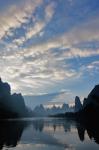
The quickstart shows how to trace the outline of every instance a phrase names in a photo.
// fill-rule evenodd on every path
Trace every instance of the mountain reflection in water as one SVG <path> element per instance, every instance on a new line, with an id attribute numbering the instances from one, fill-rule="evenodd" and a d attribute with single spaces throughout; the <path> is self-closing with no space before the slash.
<path id="1" fill-rule="evenodd" d="M 9 147 L 15 147 L 18 143 L 20 140 L 22 134 L 27 125 L 27 123 L 25 123 L 21 121 L 22 122 L 18 121 L 3 121 L 1 122 L 0 120 L 0 148 L 1 150 L 4 146 Z"/>
<path id="2" fill-rule="evenodd" d="M 87 150 L 91 146 L 95 149 L 99 149 L 99 126 L 98 122 L 90 123 L 81 122 L 77 122 L 72 120 L 63 119 L 53 118 L 37 118 L 33 119 L 28 119 L 16 120 L 0 121 L 0 148 L 1 150 L 6 147 L 9 149 L 11 148 L 14 149 L 18 150 L 22 150 L 25 149 L 24 146 L 28 144 L 28 147 L 30 144 L 30 147 L 27 148 L 30 150 L 34 149 L 37 150 L 42 149 L 46 150 L 53 149 L 61 150 L 72 149 L 80 149 L 82 150 L 83 148 Z M 21 145 L 23 145 L 23 148 L 24 149 L 22 149 Z"/>

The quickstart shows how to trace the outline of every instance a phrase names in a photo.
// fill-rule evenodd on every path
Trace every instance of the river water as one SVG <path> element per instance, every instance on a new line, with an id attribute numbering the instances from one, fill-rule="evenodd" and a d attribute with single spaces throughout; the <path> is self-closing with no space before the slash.
<path id="1" fill-rule="evenodd" d="M 18 119 L 11 120 L 11 119 L 3 121 L 0 121 L 0 149 L 7 150 L 99 150 L 99 144 L 98 146 L 99 137 L 98 133 L 94 132 L 96 130 L 94 129 L 84 128 L 81 124 L 76 122 L 72 120 L 63 119 L 55 118 L 29 118 L 27 119 L 23 118 L 23 119 L 16 120 Z"/>

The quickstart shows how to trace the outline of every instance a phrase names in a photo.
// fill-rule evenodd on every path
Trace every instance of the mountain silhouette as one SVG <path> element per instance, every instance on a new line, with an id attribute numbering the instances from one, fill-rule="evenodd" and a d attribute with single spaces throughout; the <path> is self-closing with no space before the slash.
<path id="1" fill-rule="evenodd" d="M 82 105 L 79 97 L 77 95 L 75 98 L 75 112 L 77 112 L 81 110 L 82 109 Z"/>
<path id="2" fill-rule="evenodd" d="M 99 124 L 99 85 L 96 85 L 89 94 L 87 98 L 84 98 L 83 104 L 82 106 L 80 100 L 77 96 L 76 99 L 76 106 L 78 110 L 79 111 L 73 112 L 68 112 L 61 114 L 55 115 L 55 117 L 58 117 L 71 118 L 82 124 L 90 125 L 89 124 L 90 121 L 90 124 L 97 123 Z M 80 106 L 79 108 L 81 109 L 78 109 L 78 107 L 79 105 Z"/>
<path id="3" fill-rule="evenodd" d="M 99 119 L 99 85 L 96 85 L 93 89 L 89 94 L 87 98 L 84 99 L 83 105 L 83 109 L 77 113 L 80 115 L 80 114 L 86 118 L 87 117 L 89 121 L 89 119 L 92 120 L 93 119 L 99 121 L 98 117 Z"/>
<path id="4" fill-rule="evenodd" d="M 0 77 L 0 118 L 6 118 L 21 117 L 26 116 L 28 115 L 28 111 L 25 105 L 25 103 L 23 98 L 21 94 L 17 94 L 15 93 L 11 95 L 11 88 L 9 84 L 2 81 Z"/>

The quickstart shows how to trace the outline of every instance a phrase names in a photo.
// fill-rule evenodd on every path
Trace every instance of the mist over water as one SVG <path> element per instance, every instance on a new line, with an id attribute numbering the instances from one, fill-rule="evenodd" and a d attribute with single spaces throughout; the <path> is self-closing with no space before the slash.
<path id="1" fill-rule="evenodd" d="M 26 119 L 24 118 L 22 119 L 16 119 L 12 120 L 0 121 L 0 150 L 5 150 L 6 148 L 9 150 L 35 150 L 61 150 L 86 150 L 93 149 L 98 150 L 99 148 L 99 144 L 98 146 L 99 140 L 99 132 L 98 130 L 97 132 L 97 127 L 91 128 L 88 128 L 88 126 L 83 125 L 72 120 L 54 118 L 30 118 Z M 95 128 L 96 131 L 94 131 L 94 128 Z"/>

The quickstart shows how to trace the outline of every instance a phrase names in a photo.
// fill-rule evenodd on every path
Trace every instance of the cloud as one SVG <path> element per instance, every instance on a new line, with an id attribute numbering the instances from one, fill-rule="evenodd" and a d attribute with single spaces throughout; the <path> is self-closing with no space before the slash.
<path id="1" fill-rule="evenodd" d="M 26 34 L 26 40 L 30 39 L 34 36 L 38 34 L 45 26 L 46 24 L 42 21 L 38 21 L 40 22 L 35 23 L 34 27 L 29 28 Z"/>
<path id="2" fill-rule="evenodd" d="M 57 104 L 60 103 L 61 104 L 65 102 L 70 104 L 70 102 L 73 98 L 74 97 L 73 93 L 69 90 L 67 89 L 66 91 L 66 88 L 64 92 L 60 92 L 60 94 L 53 98 L 51 102 L 49 102 L 53 104 L 53 103 Z"/>
<path id="3" fill-rule="evenodd" d="M 94 61 L 86 65 L 85 70 L 86 71 L 92 76 L 94 77 L 95 75 L 99 73 L 99 61 Z"/>
<path id="4" fill-rule="evenodd" d="M 99 55 L 99 50 L 97 49 L 94 50 L 93 47 L 89 49 L 85 47 L 85 49 L 79 49 L 81 48 L 77 47 L 77 44 L 85 42 L 85 41 L 88 42 L 98 41 L 99 37 L 98 36 L 98 30 L 99 20 L 95 18 L 91 21 L 89 20 L 86 22 L 78 26 L 73 28 L 72 30 L 67 33 L 64 33 L 64 34 L 54 38 L 47 40 L 47 38 L 44 42 L 40 43 L 34 44 L 27 49 L 29 50 L 25 49 L 23 50 L 22 54 L 23 56 L 23 54 L 27 56 L 32 55 L 39 52 L 43 53 L 50 50 L 51 49 L 57 48 L 60 49 L 70 49 L 68 50 L 69 51 L 65 50 L 62 57 L 68 58 L 77 57 L 75 56 L 82 57 L 88 57 L 92 56 Z M 38 23 L 39 24 L 34 27 L 38 28 L 38 32 L 42 28 L 43 24 Z M 37 30 L 34 30 L 33 28 L 33 34 L 31 30 L 30 37 L 34 34 L 37 34 Z M 40 28 L 39 26 L 40 24 Z"/>
<path id="5" fill-rule="evenodd" d="M 81 68 L 78 68 L 78 71 L 71 65 L 67 63 L 66 63 L 68 59 L 79 57 L 85 58 L 86 57 L 94 56 L 95 55 L 99 55 L 99 50 L 88 49 L 80 50 L 82 49 L 72 48 L 68 50 L 64 50 L 64 48 L 62 53 L 62 49 L 60 49 L 61 53 L 57 52 L 59 54 L 57 55 L 56 56 L 53 50 L 51 52 L 52 47 L 56 48 L 56 43 L 55 46 L 53 41 L 53 43 L 49 43 L 49 45 L 46 44 L 35 46 L 31 48 L 24 51 L 16 51 L 9 53 L 9 55 L 2 56 L 1 63 L 2 66 L 0 68 L 2 71 L 2 67 L 4 68 L 3 72 L 1 72 L 1 75 L 4 79 L 5 80 L 10 82 L 14 91 L 20 91 L 24 94 L 38 93 L 37 92 L 37 91 L 41 91 L 41 88 L 43 91 L 45 87 L 53 87 L 56 83 L 60 83 L 65 80 L 67 80 L 67 82 L 72 82 L 73 79 L 81 78 L 82 75 L 86 72 L 87 67 L 89 68 L 91 67 L 89 66 L 85 67 L 86 69 L 84 69 L 81 65 Z M 94 68 L 96 66 L 91 66 L 92 67 Z M 47 46 L 48 48 L 46 52 L 46 50 Z M 42 49 L 41 53 L 40 50 L 40 49 Z M 35 48 L 36 46 L 36 50 Z M 6 75 L 7 73 L 7 77 Z"/>
<path id="6" fill-rule="evenodd" d="M 76 48 L 71 48 L 71 50 L 70 51 L 66 53 L 65 51 L 64 56 L 64 57 L 67 56 L 68 58 L 79 57 L 83 58 L 84 57 L 88 57 L 95 56 L 99 55 L 99 49 L 93 50 L 95 49 L 84 49 L 84 50 Z"/>
<path id="7" fill-rule="evenodd" d="M 35 91 L 48 86 L 52 86 L 56 83 L 58 83 L 65 79 L 72 78 L 70 79 L 77 77 L 78 75 L 78 73 L 69 66 L 62 61 L 57 59 L 57 57 L 55 56 L 49 51 L 42 53 L 35 53 L 34 55 L 30 55 L 28 56 L 25 54 L 24 53 L 20 55 L 20 51 L 15 52 L 17 53 L 10 53 L 10 55 L 7 55 L 3 56 L 1 61 L 3 65 L 3 66 L 0 66 L 0 70 L 3 67 L 4 69 L 1 75 L 4 79 L 5 76 L 7 81 L 8 80 L 12 84 L 15 80 L 15 84 L 19 86 L 13 86 L 15 91 L 15 87 L 17 88 L 25 94 L 30 92 L 31 94 L 33 89 L 33 91 Z M 27 86 L 29 91 L 25 90 L 25 86 L 26 86 L 27 84 Z M 24 88 L 24 92 L 23 91 L 23 86 Z M 7 73 L 7 78 L 6 76 Z M 3 63 L 4 62 L 6 63 Z"/>
<path id="8" fill-rule="evenodd" d="M 50 22 L 48 21 L 51 20 L 54 14 L 55 9 L 56 5 L 56 3 L 54 2 L 52 2 L 46 6 L 45 9 L 45 18 L 46 22 Z"/>
<path id="9" fill-rule="evenodd" d="M 31 0 L 27 0 L 29 1 L 23 0 L 25 1 L 20 1 L 20 3 L 11 5 L 7 8 L 6 7 L 6 11 L 3 10 L 0 14 L 0 39 L 1 39 L 6 36 L 11 34 L 10 30 L 11 28 L 15 29 L 20 27 L 23 23 L 27 23 L 29 18 L 30 18 L 32 14 L 35 10 L 37 6 L 39 6 L 42 2 L 42 0 L 35 0 L 37 1 Z"/>
<path id="10" fill-rule="evenodd" d="M 99 69 L 98 66 L 99 65 L 99 61 L 94 61 L 86 67 L 89 69 L 93 69 L 95 68 Z"/>
<path id="11" fill-rule="evenodd" d="M 99 23 L 99 18 L 98 20 L 97 15 L 95 18 L 95 16 L 93 17 L 85 22 L 76 26 L 73 28 L 72 29 L 66 36 L 65 34 L 63 38 L 68 37 L 68 41 L 71 43 L 73 44 L 71 45 L 78 43 L 86 41 L 92 41 L 99 40 L 99 29 L 98 31 Z"/>
<path id="12" fill-rule="evenodd" d="M 24 31 L 25 35 L 20 35 L 20 36 L 16 38 L 14 37 L 11 44 L 7 44 L 7 49 L 13 49 L 13 47 L 16 48 L 19 46 L 23 45 L 26 41 L 37 35 L 41 36 L 44 31 L 43 31 L 44 29 L 51 20 L 54 14 L 55 8 L 55 4 L 56 3 L 52 2 L 46 6 L 45 5 L 44 15 L 44 19 L 38 18 L 37 20 L 37 16 L 33 16 L 33 13 L 37 10 L 35 9 L 43 3 L 43 0 L 37 0 L 35 3 L 33 0 L 29 0 L 27 5 L 27 1 L 25 1 L 25 3 L 20 2 L 20 8 L 19 5 L 11 5 L 7 10 L 6 14 L 4 14 L 4 11 L 0 17 L 1 18 L 0 25 L 1 32 L 0 33 L 1 34 L 0 38 L 7 38 L 12 36 L 13 37 L 16 32 L 15 30 L 19 28 L 19 29 L 24 28 Z M 33 22 L 31 25 L 29 22 L 32 18 Z M 24 26 L 21 25 L 25 24 L 24 25 Z"/>
<path id="13" fill-rule="evenodd" d="M 41 20 L 41 19 L 34 24 L 34 26 L 29 28 L 26 33 L 26 40 L 30 39 L 34 36 L 38 34 L 40 34 L 40 33 L 47 25 L 51 20 L 54 14 L 54 9 L 55 11 L 54 7 L 55 3 L 53 2 L 52 2 L 45 7 L 45 11 L 44 16 L 45 14 L 44 19 L 45 20 Z"/>
<path id="14" fill-rule="evenodd" d="M 11 44 L 11 48 L 12 47 L 15 45 L 19 46 L 23 44 L 25 41 L 25 37 L 21 37 L 13 40 L 13 44 Z M 9 45 L 10 47 L 10 44 Z M 8 46 L 7 47 L 8 49 Z"/>
<path id="15" fill-rule="evenodd" d="M 82 68 L 84 67 L 78 68 L 78 71 L 70 64 L 67 63 L 67 60 L 72 58 L 74 59 L 77 57 L 81 57 L 83 58 L 92 56 L 97 55 L 99 55 L 99 51 L 97 48 L 96 50 L 92 49 L 85 49 L 83 50 L 79 48 L 73 48 L 72 46 L 67 49 L 63 46 L 62 48 L 62 43 L 55 39 L 52 41 L 47 41 L 47 42 L 32 46 L 32 47 L 25 49 L 14 51 L 8 52 L 3 56 L 2 54 L 1 64 L 3 64 L 4 71 L 1 74 L 2 77 L 6 77 L 7 78 L 3 79 L 9 81 L 12 85 L 14 91 L 20 91 L 24 94 L 30 94 L 34 92 L 40 91 L 42 89 L 46 88 L 50 86 L 53 87 L 56 83 L 60 83 L 65 80 L 72 81 L 72 79 L 76 79 L 81 77 L 85 71 L 86 69 Z M 54 47 L 58 49 L 58 51 L 54 51 Z M 62 51 L 61 52 L 61 53 L 58 52 Z M 1 68 L 2 70 L 2 65 Z M 7 77 L 6 76 L 7 73 Z"/>
<path id="16" fill-rule="evenodd" d="M 93 46 L 87 47 L 83 44 L 88 42 L 92 43 L 94 41 L 98 42 L 99 38 L 98 29 L 99 24 L 99 20 L 97 16 L 87 19 L 83 22 L 77 24 L 66 31 L 62 32 L 61 31 L 63 27 L 61 26 L 60 30 L 56 30 L 58 34 L 55 34 L 53 38 L 48 35 L 45 36 L 46 32 L 46 28 L 50 32 L 49 28 L 49 24 L 54 25 L 53 18 L 55 14 L 57 17 L 56 3 L 52 1 L 45 5 L 43 0 L 36 0 L 38 1 L 30 0 L 28 1 L 24 0 L 17 4 L 10 5 L 5 11 L 1 12 L 0 17 L 0 39 L 2 39 L 0 42 L 0 70 L 2 70 L 0 74 L 3 78 L 5 80 L 11 83 L 12 87 L 14 91 L 20 91 L 24 94 L 28 94 L 40 92 L 46 92 L 43 90 L 49 89 L 53 87 L 57 84 L 64 82 L 68 83 L 69 81 L 71 84 L 73 79 L 81 79 L 87 69 L 91 72 L 91 69 L 98 68 L 97 63 L 86 64 L 85 67 L 80 65 L 79 67 L 74 66 L 70 59 L 74 60 L 73 61 L 77 59 L 77 63 L 79 63 L 78 59 L 82 58 L 83 59 L 99 55 L 99 47 L 93 49 Z M 33 14 L 38 14 L 37 9 L 40 5 L 41 8 L 43 4 L 44 12 L 43 17 L 37 17 L 38 15 Z M 13 37 L 17 32 L 16 28 L 23 29 L 24 34 L 20 34 L 15 37 Z M 81 48 L 81 43 L 85 47 Z M 5 36 L 9 39 L 4 40 Z M 57 25 L 53 28 L 57 29 Z M 63 20 L 68 22 L 68 17 L 67 20 Z M 61 23 L 61 18 L 59 18 L 59 19 Z M 32 24 L 30 22 L 32 18 Z M 9 36 L 13 38 L 11 40 Z"/>

